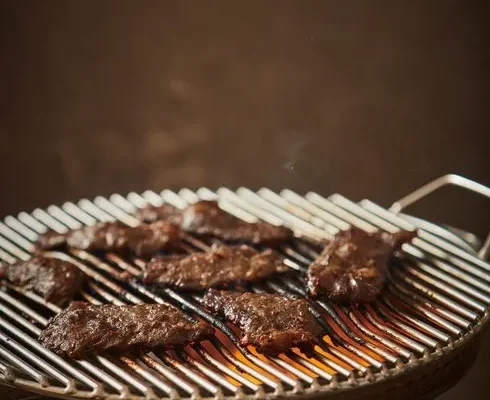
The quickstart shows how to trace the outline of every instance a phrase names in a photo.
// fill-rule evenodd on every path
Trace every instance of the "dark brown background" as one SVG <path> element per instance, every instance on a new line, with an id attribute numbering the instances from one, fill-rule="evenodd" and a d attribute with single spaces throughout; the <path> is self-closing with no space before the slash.
<path id="1" fill-rule="evenodd" d="M 2 215 L 79 197 L 133 190 L 226 185 L 314 190 L 326 194 L 338 191 L 356 200 L 366 197 L 386 205 L 432 178 L 453 171 L 488 184 L 488 127 L 489 67 L 487 31 L 490 13 L 486 1 L 440 1 L 297 1 L 215 2 L 165 1 L 3 1 L 0 7 L 0 188 L 0 211 Z M 481 199 L 447 190 L 412 211 L 417 214 L 463 227 L 483 235 L 490 226 L 488 203 Z M 490 384 L 481 371 L 490 367 L 488 344 L 477 369 L 446 400 L 462 393 L 480 400 Z"/>

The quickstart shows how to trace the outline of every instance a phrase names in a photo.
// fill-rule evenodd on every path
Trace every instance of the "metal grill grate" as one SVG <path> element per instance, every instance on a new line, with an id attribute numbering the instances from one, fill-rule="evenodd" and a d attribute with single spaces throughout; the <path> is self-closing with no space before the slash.
<path id="1" fill-rule="evenodd" d="M 125 259 L 113 252 L 100 256 L 73 249 L 68 253 L 52 252 L 47 254 L 72 262 L 91 278 L 81 296 L 89 302 L 123 304 L 147 302 L 172 303 L 185 311 L 192 317 L 206 320 L 218 328 L 214 339 L 177 351 L 148 353 L 139 357 L 128 355 L 118 357 L 98 356 L 82 361 L 66 361 L 40 346 L 36 338 L 47 322 L 59 309 L 31 292 L 25 292 L 6 282 L 0 292 L 0 380 L 30 390 L 60 396 L 83 398 L 99 397 L 136 399 L 171 398 L 232 398 L 298 395 L 304 393 L 347 389 L 396 375 L 408 367 L 421 365 L 450 351 L 479 329 L 487 318 L 490 301 L 490 265 L 478 258 L 469 245 L 448 232 L 424 222 L 417 238 L 403 246 L 403 255 L 397 258 L 382 294 L 375 303 L 355 308 L 342 307 L 320 300 L 311 302 L 311 310 L 325 328 L 325 336 L 317 344 L 313 355 L 306 356 L 297 349 L 273 358 L 260 355 L 252 348 L 238 348 L 236 331 L 201 308 L 198 295 L 180 294 L 169 288 L 154 293 L 138 283 L 126 282 L 123 276 L 138 276 L 143 260 Z M 369 231 L 380 229 L 391 232 L 416 228 L 408 220 L 365 200 L 357 204 L 337 194 L 326 198 L 312 192 L 303 197 L 287 189 L 278 194 L 264 188 L 256 192 L 243 188 L 234 192 L 223 187 L 216 192 L 202 188 L 194 192 L 190 190 L 132 193 L 126 197 L 115 195 L 50 207 L 7 217 L 0 224 L 0 259 L 8 263 L 28 259 L 37 236 L 49 228 L 61 232 L 102 221 L 118 220 L 133 226 L 139 223 L 131 214 L 138 208 L 167 202 L 181 208 L 199 199 L 217 199 L 223 209 L 247 221 L 262 219 L 274 224 L 285 224 L 306 239 L 282 248 L 292 273 L 250 287 L 255 292 L 277 292 L 288 296 L 305 294 L 302 276 L 317 253 L 310 239 L 328 239 L 351 224 Z M 207 249 L 210 244 L 190 235 L 185 235 L 183 249 Z"/>

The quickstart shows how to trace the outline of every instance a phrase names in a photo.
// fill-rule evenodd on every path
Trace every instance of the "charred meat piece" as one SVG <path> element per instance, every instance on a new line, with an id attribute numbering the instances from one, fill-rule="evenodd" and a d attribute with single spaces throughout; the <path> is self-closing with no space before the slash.
<path id="1" fill-rule="evenodd" d="M 224 287 L 235 282 L 254 282 L 259 281 L 275 273 L 285 272 L 288 268 L 283 263 L 283 258 L 277 253 L 270 249 L 260 252 L 246 245 L 236 246 L 214 245 L 209 252 L 201 252 L 188 255 L 176 255 L 156 257 L 146 265 L 143 277 L 144 283 L 175 287 L 190 290 L 202 290 L 213 287 Z"/>
<path id="2" fill-rule="evenodd" d="M 41 236 L 36 244 L 42 249 L 50 249 L 54 247 L 59 247 L 62 243 L 61 238 L 63 238 L 64 243 L 69 246 L 74 248 L 91 251 L 95 250 L 116 251 L 124 249 L 128 249 L 134 252 L 138 256 L 148 256 L 162 249 L 174 248 L 178 245 L 180 229 L 175 225 L 169 222 L 163 221 L 159 221 L 149 224 L 141 224 L 135 227 L 130 227 L 120 222 L 106 222 L 84 227 L 64 234 L 57 234 L 50 232 Z"/>
<path id="3" fill-rule="evenodd" d="M 72 231 L 67 234 L 66 242 L 68 246 L 79 249 L 86 250 L 118 250 L 127 246 L 127 233 L 130 228 L 126 225 L 120 222 L 104 222 L 102 223 L 98 223 L 92 226 L 84 226 L 83 228 Z"/>
<path id="4" fill-rule="evenodd" d="M 160 206 L 149 206 L 139 210 L 135 214 L 136 218 L 143 222 L 149 223 L 154 222 L 158 220 L 163 220 L 174 223 L 178 225 L 180 224 L 182 215 L 182 211 L 179 209 L 169 204 L 163 204 Z"/>
<path id="5" fill-rule="evenodd" d="M 351 228 L 337 234 L 333 241 L 326 246 L 320 255 L 309 267 L 307 275 L 307 284 L 309 292 L 313 296 L 323 295 L 335 302 L 342 303 L 357 303 L 368 302 L 374 299 L 380 292 L 384 281 L 388 266 L 388 262 L 394 251 L 400 248 L 402 244 L 407 242 L 416 236 L 416 232 L 408 232 L 404 231 L 394 234 L 376 232 L 368 233 L 357 228 Z"/>
<path id="6" fill-rule="evenodd" d="M 275 226 L 265 222 L 247 223 L 221 209 L 215 201 L 200 201 L 184 209 L 182 216 L 181 228 L 186 231 L 202 235 L 209 235 L 226 241 L 237 242 L 244 242 L 254 244 L 273 245 L 287 241 L 293 238 L 293 232 L 287 228 L 280 226 Z"/>
<path id="7" fill-rule="evenodd" d="M 127 246 L 136 256 L 146 257 L 151 255 L 162 249 L 173 249 L 177 248 L 180 242 L 180 230 L 178 226 L 172 223 L 165 221 L 157 221 L 150 224 L 142 224 L 134 228 L 129 228 L 127 231 Z"/>
<path id="8" fill-rule="evenodd" d="M 59 259 L 36 256 L 27 261 L 23 261 L 13 265 L 6 265 L 0 266 L 0 278 L 4 278 L 14 284 L 27 290 L 31 290 L 43 297 L 45 300 L 61 306 L 72 300 L 75 295 L 79 292 L 85 280 L 85 274 L 75 266 L 68 262 Z"/>
<path id="9" fill-rule="evenodd" d="M 117 250 L 125 247 L 127 243 L 127 234 L 128 226 L 120 222 L 102 222 L 91 226 L 85 226 L 79 229 L 70 231 L 66 233 L 58 233 L 53 231 L 49 231 L 40 235 L 36 243 L 38 249 L 47 250 L 58 248 L 67 245 L 76 248 L 86 250 Z"/>
<path id="10" fill-rule="evenodd" d="M 275 355 L 287 351 L 292 347 L 311 348 L 322 333 L 322 329 L 309 310 L 307 302 L 302 299 L 292 299 L 276 294 L 262 294 L 230 292 L 210 289 L 202 299 L 202 304 L 213 313 L 223 316 L 229 321 L 236 325 L 244 332 L 240 342 L 244 346 L 253 345 L 261 352 L 268 355 Z"/>
<path id="11" fill-rule="evenodd" d="M 170 205 L 166 204 L 156 207 L 148 207 L 141 210 L 135 214 L 137 218 L 143 221 L 165 220 L 176 223 L 184 230 L 196 234 L 216 237 L 225 241 L 236 242 L 242 242 L 254 244 L 273 245 L 287 241 L 293 238 L 293 232 L 285 227 L 275 226 L 265 222 L 247 223 L 221 209 L 217 202 L 203 200 L 189 206 L 184 210 L 180 210 Z"/>
<path id="12" fill-rule="evenodd" d="M 163 304 L 143 304 L 123 306 L 109 305 L 92 305 L 82 302 L 75 302 L 51 320 L 49 324 L 39 337 L 40 342 L 50 350 L 63 357 L 79 359 L 89 354 L 96 354 L 108 352 L 116 353 L 148 351 L 154 349 L 167 349 L 177 347 L 182 347 L 190 343 L 205 339 L 213 334 L 213 329 L 206 323 L 189 321 L 183 312 L 172 306 Z"/>

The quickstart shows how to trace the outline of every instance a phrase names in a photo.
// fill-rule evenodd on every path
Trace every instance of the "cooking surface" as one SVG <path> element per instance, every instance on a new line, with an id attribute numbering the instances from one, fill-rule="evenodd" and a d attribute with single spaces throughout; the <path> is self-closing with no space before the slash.
<path id="1" fill-rule="evenodd" d="M 226 2 L 214 8 L 187 3 L 121 3 L 117 6 L 57 3 L 47 7 L 38 2 L 1 4 L 0 44 L 4 60 L 0 66 L 2 79 L 0 127 L 3 151 L 0 157 L 0 183 L 5 192 L 0 201 L 0 215 L 76 198 L 133 189 L 195 186 L 247 186 L 290 187 L 299 191 L 312 189 L 325 195 L 337 191 L 353 199 L 370 198 L 385 205 L 443 172 L 457 172 L 488 184 L 486 134 L 489 126 L 483 105 L 488 103 L 488 67 L 484 23 L 489 17 L 483 1 L 470 4 L 451 2 L 444 5 L 422 2 L 394 6 L 358 4 L 349 8 L 320 4 L 300 9 L 291 4 L 238 7 Z M 413 208 L 414 213 L 466 228 L 483 235 L 489 227 L 488 205 L 481 198 L 444 192 Z M 477 365 L 462 385 L 445 395 L 448 400 L 462 393 L 478 400 L 490 387 L 484 372 L 489 366 L 489 345 L 485 343 Z"/>
<path id="2" fill-rule="evenodd" d="M 40 344 L 34 340 L 59 308 L 34 294 L 5 283 L 5 291 L 0 292 L 1 309 L 5 316 L 0 319 L 3 343 L 22 353 L 25 360 L 48 372 L 54 382 L 2 347 L 2 357 L 26 373 L 25 379 L 34 379 L 51 391 L 65 392 L 71 381 L 49 364 L 54 363 L 75 378 L 78 398 L 95 388 L 108 393 L 125 391 L 117 377 L 123 378 L 131 392 L 167 397 L 178 394 L 186 399 L 198 389 L 204 397 L 254 392 L 293 394 L 297 391 L 307 393 L 336 388 L 341 396 L 347 388 L 359 388 L 365 394 L 370 391 L 370 378 L 388 386 L 396 376 L 397 386 L 385 388 L 387 394 L 402 395 L 403 378 L 420 394 L 436 388 L 434 383 L 418 384 L 422 376 L 455 378 L 450 374 L 463 361 L 462 350 L 488 317 L 487 308 L 490 303 L 487 286 L 489 265 L 459 247 L 468 245 L 447 233 L 434 234 L 433 227 L 417 229 L 417 236 L 403 246 L 403 255 L 391 269 L 385 288 L 376 301 L 359 307 L 342 307 L 317 299 L 309 309 L 328 336 L 317 342 L 307 358 L 296 350 L 284 354 L 288 357 L 270 355 L 258 358 L 253 350 L 237 352 L 239 347 L 237 335 L 200 306 L 199 296 L 180 294 L 171 289 L 153 293 L 136 281 L 126 285 L 127 278 L 139 276 L 144 263 L 141 259 L 105 252 L 93 255 L 81 249 L 67 248 L 66 253 L 54 252 L 45 254 L 73 263 L 91 278 L 80 295 L 92 303 L 107 302 L 119 305 L 149 301 L 170 302 L 209 323 L 221 331 L 207 341 L 179 351 L 143 354 L 137 358 L 124 354 L 115 357 L 99 356 L 71 366 L 61 359 L 40 360 L 30 350 L 23 350 L 20 343 L 27 343 L 43 358 L 48 358 Z M 277 194 L 266 188 L 255 192 L 242 187 L 236 191 L 222 188 L 215 192 L 202 188 L 194 192 L 189 190 L 135 193 L 82 200 L 5 218 L 1 226 L 0 256 L 10 264 L 17 259 L 27 259 L 35 247 L 32 242 L 49 227 L 59 232 L 101 222 L 118 220 L 131 225 L 137 221 L 132 215 L 139 208 L 165 201 L 181 209 L 199 200 L 217 198 L 222 209 L 249 220 L 260 218 L 275 224 L 285 224 L 299 234 L 318 240 L 329 239 L 349 223 L 370 233 L 379 228 L 390 233 L 402 228 L 412 231 L 416 229 L 403 219 L 369 201 L 357 204 L 340 195 L 325 198 L 311 191 L 302 197 L 287 189 Z M 277 249 L 286 256 L 285 264 L 291 269 L 290 273 L 250 287 L 256 293 L 266 292 L 305 295 L 303 276 L 309 263 L 318 256 L 310 245 L 300 242 L 282 245 Z M 204 240 L 182 232 L 182 248 L 188 251 L 207 248 Z M 293 341 L 302 340 L 306 332 L 300 333 L 301 323 L 288 333 Z M 258 348 L 265 342 L 252 340 L 252 333 L 245 329 L 241 342 L 246 338 Z M 217 368 L 217 374 L 195 358 L 196 353 Z M 95 381 L 81 371 L 80 367 L 89 372 L 96 371 Z M 250 319 L 249 311 L 241 310 L 241 318 Z M 247 378 L 249 373 L 262 384 L 257 384 Z M 239 322 L 226 311 L 226 316 L 241 326 Z M 29 302 L 36 303 L 37 312 L 30 308 Z M 19 315 L 20 311 L 29 317 L 31 322 Z M 238 374 L 230 366 L 246 371 Z M 4 376 L 10 375 L 3 362 Z M 156 370 L 151 375 L 143 366 Z M 26 328 L 29 334 L 23 334 L 19 327 Z"/>

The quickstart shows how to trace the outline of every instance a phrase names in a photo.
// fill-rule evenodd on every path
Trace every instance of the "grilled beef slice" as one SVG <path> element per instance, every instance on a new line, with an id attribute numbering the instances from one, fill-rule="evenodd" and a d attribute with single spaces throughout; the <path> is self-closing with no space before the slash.
<path id="1" fill-rule="evenodd" d="M 213 287 L 225 287 L 232 283 L 239 282 L 256 282 L 276 273 L 284 272 L 288 269 L 283 263 L 283 258 L 273 250 L 258 251 L 246 245 L 234 246 L 214 245 L 209 252 L 201 252 L 188 255 L 176 255 L 155 257 L 146 265 L 143 277 L 144 284 L 156 284 L 190 290 L 202 290 Z"/>
<path id="2" fill-rule="evenodd" d="M 277 226 L 264 222 L 248 223 L 228 213 L 220 208 L 217 202 L 213 201 L 200 201 L 189 206 L 184 210 L 179 210 L 166 204 L 159 207 L 148 207 L 137 212 L 136 216 L 142 221 L 158 219 L 167 220 L 179 224 L 183 230 L 200 235 L 209 236 L 231 242 L 240 242 L 252 244 L 275 245 L 291 240 L 294 237 L 292 231 L 285 227 Z"/>
<path id="3" fill-rule="evenodd" d="M 45 250 L 58 247 L 64 244 L 74 248 L 90 251 L 98 250 L 109 251 L 117 251 L 125 249 L 131 250 L 138 256 L 148 256 L 162 249 L 171 249 L 178 245 L 180 229 L 172 223 L 164 221 L 158 221 L 150 224 L 143 223 L 135 227 L 131 227 L 119 222 L 108 222 L 98 223 L 92 226 L 88 226 L 62 234 L 54 233 L 50 231 L 40 236 L 37 242 L 38 247 Z"/>
<path id="4" fill-rule="evenodd" d="M 61 306 L 69 302 L 80 290 L 86 277 L 84 273 L 75 266 L 68 262 L 57 259 L 40 256 L 35 256 L 27 261 L 22 261 L 12 265 L 5 265 L 0 268 L 0 278 L 2 277 L 14 284 L 27 290 L 31 290 L 43 297 L 45 300 Z"/>
<path id="5" fill-rule="evenodd" d="M 266 294 L 242 293 L 210 289 L 202 299 L 202 304 L 212 312 L 223 317 L 239 327 L 243 333 L 240 343 L 244 346 L 253 345 L 261 352 L 268 355 L 275 355 L 287 351 L 292 347 L 311 348 L 322 333 L 322 329 L 309 310 L 307 302 L 302 299 L 292 299 L 276 294 Z"/>
<path id="6" fill-rule="evenodd" d="M 402 244 L 411 240 L 417 233 L 404 231 L 394 234 L 382 233 L 378 232 L 369 233 L 357 228 L 351 228 L 337 234 L 333 241 L 326 246 L 320 255 L 309 267 L 307 275 L 307 284 L 309 292 L 313 297 L 322 295 L 337 303 L 359 303 L 372 301 L 380 293 L 388 267 L 388 262 L 394 251 L 400 248 Z"/>
<path id="7" fill-rule="evenodd" d="M 48 349 L 63 357 L 78 359 L 90 354 L 136 352 L 142 352 L 157 349 L 167 349 L 179 347 L 205 339 L 213 334 L 213 330 L 208 324 L 201 322 L 195 322 L 188 320 L 183 312 L 172 306 L 164 304 L 143 304 L 122 306 L 110 305 L 93 305 L 83 302 L 74 302 L 69 307 L 53 318 L 41 334 L 38 340 Z"/>

